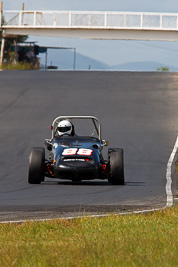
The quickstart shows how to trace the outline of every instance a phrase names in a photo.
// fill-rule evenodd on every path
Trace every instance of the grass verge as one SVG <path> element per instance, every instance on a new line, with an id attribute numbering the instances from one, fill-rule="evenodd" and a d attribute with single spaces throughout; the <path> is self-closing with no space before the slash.
<path id="1" fill-rule="evenodd" d="M 19 224 L 12 224 L 0 225 L 0 266 L 45 266 L 110 266 L 178 266 L 177 250 L 178 246 L 178 234 L 177 230 L 178 220 L 178 206 L 155 212 L 144 214 L 117 216 L 111 216 L 99 218 L 84 218 L 69 220 L 56 220 L 44 222 L 31 222 Z"/>
<path id="2" fill-rule="evenodd" d="M 31 64 L 27 63 L 7 63 L 9 64 L 2 63 L 4 64 L 0 65 L 0 69 L 3 70 L 30 70 L 32 69 Z"/>

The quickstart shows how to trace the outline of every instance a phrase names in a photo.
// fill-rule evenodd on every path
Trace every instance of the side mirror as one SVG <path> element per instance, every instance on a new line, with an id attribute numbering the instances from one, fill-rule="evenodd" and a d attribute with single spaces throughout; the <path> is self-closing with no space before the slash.
<path id="1" fill-rule="evenodd" d="M 50 140 L 51 139 L 45 139 L 44 145 L 45 144 L 46 145 L 48 150 L 51 151 L 52 149 L 52 144 Z"/>
<path id="2" fill-rule="evenodd" d="M 104 146 L 108 146 L 109 145 L 109 141 L 105 140 L 102 140 L 101 145 Z"/>

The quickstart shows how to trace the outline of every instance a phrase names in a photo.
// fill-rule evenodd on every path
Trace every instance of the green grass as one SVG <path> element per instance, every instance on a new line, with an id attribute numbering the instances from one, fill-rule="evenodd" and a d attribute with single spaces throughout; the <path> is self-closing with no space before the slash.
<path id="1" fill-rule="evenodd" d="M 178 206 L 160 211 L 144 214 L 117 216 L 110 215 L 109 217 L 95 218 L 85 218 L 69 220 L 56 220 L 45 222 L 31 222 L 19 224 L 0 224 L 0 266 L 16 266 L 20 267 L 35 266 L 43 267 L 62 266 L 129 266 L 172 266 L 178 266 L 178 234 L 177 230 L 178 220 Z"/>
<path id="2" fill-rule="evenodd" d="M 28 70 L 32 69 L 31 64 L 27 63 L 10 63 L 6 64 L 4 62 L 1 66 L 0 64 L 0 69 L 5 70 Z"/>

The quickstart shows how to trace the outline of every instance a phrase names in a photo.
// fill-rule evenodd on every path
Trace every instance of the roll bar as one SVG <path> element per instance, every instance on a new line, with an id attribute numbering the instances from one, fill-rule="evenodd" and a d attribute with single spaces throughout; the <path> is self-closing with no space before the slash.
<path id="1" fill-rule="evenodd" d="M 91 119 L 93 123 L 97 133 L 100 141 L 102 141 L 101 136 L 101 125 L 99 121 L 96 117 L 92 116 L 58 116 L 53 122 L 51 126 L 52 133 L 51 140 L 52 141 L 54 139 L 56 131 L 57 131 L 57 124 L 62 120 L 79 119 Z"/>

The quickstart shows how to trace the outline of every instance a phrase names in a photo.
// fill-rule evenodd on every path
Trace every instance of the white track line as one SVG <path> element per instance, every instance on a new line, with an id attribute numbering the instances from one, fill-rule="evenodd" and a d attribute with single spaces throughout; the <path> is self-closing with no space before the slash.
<path id="1" fill-rule="evenodd" d="M 123 215 L 127 215 L 138 214 L 152 212 L 159 211 L 165 209 L 165 207 L 161 208 L 159 208 L 144 210 L 136 211 L 132 211 L 116 213 L 103 214 L 91 215 L 72 216 L 68 217 L 62 217 L 46 219 L 34 219 L 24 220 L 8 221 L 4 221 L 0 222 L 0 224 L 8 224 L 18 223 L 18 224 L 30 222 L 42 222 L 56 220 L 70 220 L 77 219 L 88 218 L 105 217 L 112 215 L 114 216 Z"/>
<path id="2" fill-rule="evenodd" d="M 172 181 L 172 179 L 171 174 L 172 176 L 171 170 L 173 161 L 176 153 L 178 149 L 178 136 L 175 143 L 175 145 L 171 154 L 167 165 L 166 176 L 167 183 L 166 184 L 167 203 L 167 207 L 169 207 L 173 206 L 173 196 L 171 187 Z"/>

